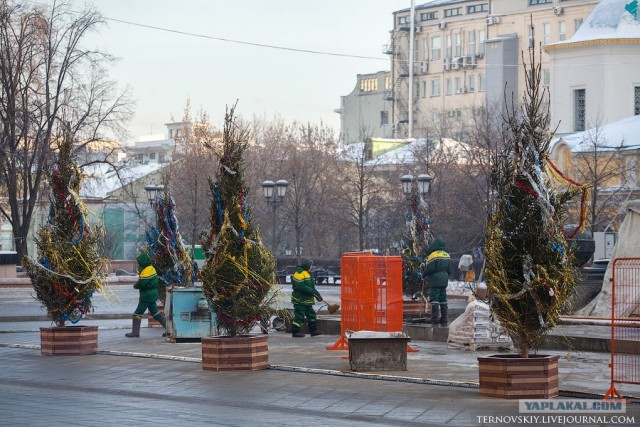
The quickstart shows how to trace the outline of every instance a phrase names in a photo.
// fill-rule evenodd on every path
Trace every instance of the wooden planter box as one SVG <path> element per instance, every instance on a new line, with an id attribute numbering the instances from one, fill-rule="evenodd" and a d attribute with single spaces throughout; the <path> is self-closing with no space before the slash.
<path id="1" fill-rule="evenodd" d="M 161 327 L 161 324 L 151 316 L 151 315 L 147 310 L 148 327 Z M 158 306 L 159 311 L 164 317 L 164 306 Z"/>
<path id="2" fill-rule="evenodd" d="M 479 367 L 480 395 L 487 397 L 496 397 L 512 399 L 535 398 L 551 398 L 559 395 L 559 377 L 558 364 L 559 356 L 539 355 L 534 355 L 524 359 L 518 355 L 492 355 L 485 357 L 478 357 Z"/>
<path id="3" fill-rule="evenodd" d="M 223 336 L 205 337 L 201 338 L 202 344 L 202 366 L 203 370 L 225 371 L 246 370 L 261 370 L 269 367 L 268 354 L 268 335 L 247 335 L 249 336 L 227 337 Z"/>
<path id="4" fill-rule="evenodd" d="M 402 301 L 403 307 L 403 315 L 409 317 L 420 317 L 425 316 L 430 309 L 430 304 L 423 300 L 412 300 L 408 301 Z"/>
<path id="5" fill-rule="evenodd" d="M 98 326 L 66 326 L 62 327 L 40 327 L 41 337 L 41 354 L 46 356 L 65 355 L 88 355 L 97 353 L 98 345 Z"/>

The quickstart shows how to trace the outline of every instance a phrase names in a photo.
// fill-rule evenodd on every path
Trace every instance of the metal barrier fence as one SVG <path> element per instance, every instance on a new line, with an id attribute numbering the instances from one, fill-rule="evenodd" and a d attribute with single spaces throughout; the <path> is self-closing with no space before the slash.
<path id="1" fill-rule="evenodd" d="M 345 337 L 347 331 L 401 332 L 403 328 L 402 285 L 402 259 L 398 256 L 375 256 L 368 252 L 343 253 L 341 268 L 341 336 L 332 346 L 328 346 L 326 350 L 348 350 L 348 343 Z"/>
<path id="2" fill-rule="evenodd" d="M 611 326 L 611 359 L 610 363 L 611 373 L 611 385 L 604 398 L 622 398 L 614 383 L 640 384 L 640 316 L 640 266 L 640 258 L 614 258 L 612 266 L 612 285 L 611 297 L 612 303 Z"/>

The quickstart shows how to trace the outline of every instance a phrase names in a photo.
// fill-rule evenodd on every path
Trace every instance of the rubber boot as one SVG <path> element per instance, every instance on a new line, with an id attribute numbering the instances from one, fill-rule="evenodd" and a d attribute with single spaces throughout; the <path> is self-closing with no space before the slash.
<path id="1" fill-rule="evenodd" d="M 438 324 L 438 322 L 440 306 L 439 304 L 432 304 L 431 307 L 431 318 L 429 323 L 434 324 Z"/>
<path id="2" fill-rule="evenodd" d="M 164 327 L 165 331 L 162 335 L 164 337 L 169 337 L 170 335 L 166 329 L 167 329 L 166 322 L 166 318 L 163 316 L 162 315 L 159 319 L 155 319 Z"/>
<path id="3" fill-rule="evenodd" d="M 305 337 L 305 334 L 300 331 L 300 327 L 294 326 L 292 329 L 292 337 L 296 338 L 300 338 Z"/>
<path id="4" fill-rule="evenodd" d="M 137 317 L 134 317 L 132 321 L 132 330 L 130 333 L 126 333 L 125 336 L 130 338 L 133 337 L 140 337 L 140 328 L 142 319 Z"/>
<path id="5" fill-rule="evenodd" d="M 442 325 L 446 325 L 448 324 L 447 311 L 448 307 L 446 304 L 442 304 L 440 307 L 441 314 L 440 316 L 439 323 Z"/>
<path id="6" fill-rule="evenodd" d="M 313 337 L 313 336 L 317 336 L 324 335 L 324 333 L 323 332 L 318 330 L 317 328 L 317 324 L 315 323 L 310 323 L 309 326 L 310 335 Z"/>

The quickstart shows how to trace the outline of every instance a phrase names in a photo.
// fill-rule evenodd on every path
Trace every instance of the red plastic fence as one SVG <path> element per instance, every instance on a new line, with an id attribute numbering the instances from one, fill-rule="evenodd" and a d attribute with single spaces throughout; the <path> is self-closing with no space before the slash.
<path id="1" fill-rule="evenodd" d="M 345 337 L 346 330 L 357 331 L 365 330 L 380 332 L 401 332 L 403 328 L 402 285 L 402 261 L 400 256 L 374 256 L 369 252 L 343 253 L 341 265 L 341 337 L 331 346 L 327 347 L 328 350 L 348 350 L 348 343 Z"/>
<path id="2" fill-rule="evenodd" d="M 638 351 L 640 347 L 640 310 L 640 258 L 614 258 L 612 266 L 612 289 L 611 293 L 612 303 L 611 326 L 611 385 L 604 398 L 622 398 L 614 383 L 640 384 L 640 355 Z"/>

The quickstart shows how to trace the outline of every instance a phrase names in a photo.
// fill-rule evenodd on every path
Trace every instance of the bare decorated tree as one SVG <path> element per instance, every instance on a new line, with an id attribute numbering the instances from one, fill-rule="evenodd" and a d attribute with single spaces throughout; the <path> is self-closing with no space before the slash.
<path id="1" fill-rule="evenodd" d="M 45 7 L 36 3 L 6 0 L 0 0 L 0 182 L 7 191 L 7 203 L 0 205 L 0 214 L 11 223 L 19 260 L 27 253 L 26 240 L 43 182 L 45 172 L 55 159 L 55 142 L 62 137 L 62 128 L 66 128 L 66 137 L 77 141 L 75 150 L 83 150 L 87 144 L 104 139 L 106 131 L 120 132 L 122 123 L 131 113 L 127 92 L 118 90 L 114 82 L 108 80 L 106 67 L 111 59 L 108 55 L 82 46 L 82 42 L 89 33 L 100 28 L 104 21 L 96 11 L 89 9 L 80 12 L 72 11 L 69 4 L 63 1 Z"/>

